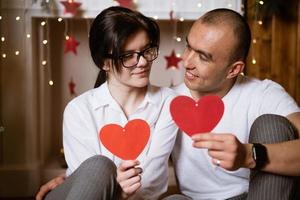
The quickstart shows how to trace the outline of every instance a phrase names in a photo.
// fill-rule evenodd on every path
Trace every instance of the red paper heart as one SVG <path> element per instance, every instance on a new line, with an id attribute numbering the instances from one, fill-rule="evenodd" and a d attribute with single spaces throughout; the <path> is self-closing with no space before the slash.
<path id="1" fill-rule="evenodd" d="M 100 140 L 105 147 L 112 153 L 120 158 L 124 160 L 135 160 L 143 150 L 148 142 L 150 134 L 150 128 L 147 122 L 143 120 L 139 119 L 135 119 L 130 121 L 126 124 L 124 128 L 117 124 L 110 124 L 106 125 L 100 130 L 99 135 Z"/>
<path id="2" fill-rule="evenodd" d="M 178 96 L 172 100 L 170 107 L 171 114 L 173 119 L 180 129 L 186 133 L 190 136 L 197 133 L 202 133 L 209 132 L 214 129 L 214 128 L 218 123 L 222 117 L 224 112 L 224 105 L 222 99 L 217 96 L 205 96 L 201 98 L 197 103 L 192 98 L 185 96 Z"/>

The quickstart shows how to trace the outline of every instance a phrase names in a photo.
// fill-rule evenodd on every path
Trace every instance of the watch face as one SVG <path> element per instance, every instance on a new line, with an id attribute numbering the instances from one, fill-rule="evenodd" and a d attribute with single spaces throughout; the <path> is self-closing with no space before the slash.
<path id="1" fill-rule="evenodd" d="M 268 160 L 267 155 L 267 150 L 265 146 L 261 144 L 255 143 L 254 143 L 252 148 L 253 158 L 256 163 L 256 165 L 254 169 L 262 169 L 260 168 L 264 167 Z"/>
<path id="2" fill-rule="evenodd" d="M 257 158 L 256 149 L 254 145 L 253 146 L 252 150 L 253 156 L 253 158 L 256 162 Z"/>

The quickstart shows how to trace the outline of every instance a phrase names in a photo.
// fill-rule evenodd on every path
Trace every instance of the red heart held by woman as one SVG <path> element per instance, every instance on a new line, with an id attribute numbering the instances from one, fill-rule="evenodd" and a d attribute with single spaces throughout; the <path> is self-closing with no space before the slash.
<path id="1" fill-rule="evenodd" d="M 221 98 L 217 96 L 213 96 L 209 95 L 210 96 L 204 96 L 197 102 L 191 98 L 187 96 L 178 96 L 171 101 L 170 108 L 171 114 L 173 119 L 179 128 L 190 136 L 197 133 L 202 133 L 209 132 L 215 128 L 215 127 L 221 119 L 223 115 L 224 111 L 224 104 Z"/>
<path id="2" fill-rule="evenodd" d="M 99 133 L 99 138 L 102 143 L 105 147 L 107 149 L 113 154 L 124 160 L 134 160 L 138 157 L 145 147 L 148 142 L 150 135 L 150 128 L 147 122 L 143 120 L 139 119 L 135 119 L 130 121 L 126 124 L 124 128 L 117 124 L 108 124 L 102 127 Z"/>

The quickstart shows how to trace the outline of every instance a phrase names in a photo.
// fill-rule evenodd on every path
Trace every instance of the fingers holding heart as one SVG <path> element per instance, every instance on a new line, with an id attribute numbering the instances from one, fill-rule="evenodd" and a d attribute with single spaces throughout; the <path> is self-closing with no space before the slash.
<path id="1" fill-rule="evenodd" d="M 225 169 L 229 169 L 231 168 L 231 164 L 233 160 L 232 155 L 230 153 L 223 151 L 208 150 L 208 154 L 212 159 L 212 163 L 217 166 L 222 167 Z"/>
<path id="2" fill-rule="evenodd" d="M 214 141 L 194 141 L 193 143 L 193 147 L 200 148 L 205 148 L 210 150 L 221 151 L 225 149 L 225 145 L 224 142 Z"/>
<path id="3" fill-rule="evenodd" d="M 197 134 L 192 136 L 193 144 L 194 147 L 199 148 L 204 148 L 208 150 L 208 154 L 212 159 L 212 163 L 225 169 L 230 170 L 235 170 L 239 168 L 240 167 L 239 160 L 242 160 L 241 155 L 243 155 L 240 146 L 241 146 L 239 141 L 238 140 L 234 135 L 230 134 L 219 134 L 207 133 L 205 134 Z"/>
<path id="4" fill-rule="evenodd" d="M 135 193 L 141 186 L 141 177 L 142 169 L 139 167 L 136 166 L 140 164 L 138 163 L 140 162 L 136 161 L 128 160 L 130 161 L 125 161 L 121 163 L 117 170 L 117 181 L 121 187 L 123 191 L 122 197 L 128 197 Z"/>
<path id="5" fill-rule="evenodd" d="M 120 181 L 120 185 L 123 191 L 128 195 L 134 194 L 136 190 L 140 188 L 141 186 L 141 177 L 142 176 L 138 175 L 136 176 L 135 176 L 121 182 Z"/>

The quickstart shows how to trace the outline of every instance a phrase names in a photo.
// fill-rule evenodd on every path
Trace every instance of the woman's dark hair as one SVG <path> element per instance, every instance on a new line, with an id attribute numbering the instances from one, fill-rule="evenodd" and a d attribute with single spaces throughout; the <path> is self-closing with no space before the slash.
<path id="1" fill-rule="evenodd" d="M 89 44 L 91 55 L 93 60 L 96 65 L 100 70 L 94 87 L 96 88 L 106 81 L 106 73 L 103 69 L 105 59 L 111 58 L 112 62 L 115 67 L 117 71 L 120 71 L 121 65 L 119 58 L 122 53 L 126 40 L 133 34 L 143 29 L 147 34 L 150 41 L 150 45 L 159 45 L 160 33 L 159 27 L 155 21 L 151 18 L 147 17 L 140 13 L 123 7 L 110 7 L 102 11 L 94 20 L 91 27 L 89 35 Z"/>

